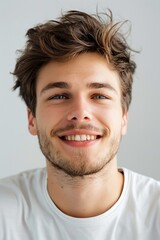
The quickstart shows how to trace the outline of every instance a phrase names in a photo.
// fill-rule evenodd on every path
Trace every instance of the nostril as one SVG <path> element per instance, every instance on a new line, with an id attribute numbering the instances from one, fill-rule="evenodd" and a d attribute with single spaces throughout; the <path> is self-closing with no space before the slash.
<path id="1" fill-rule="evenodd" d="M 85 111 L 81 110 L 83 111 L 77 111 L 79 110 L 76 111 L 75 109 L 75 111 L 68 113 L 67 119 L 71 121 L 79 121 L 90 120 L 91 118 L 91 117 L 90 113 L 84 110 Z"/>
<path id="2" fill-rule="evenodd" d="M 72 117 L 72 120 L 77 120 L 77 118 L 76 117 Z"/>

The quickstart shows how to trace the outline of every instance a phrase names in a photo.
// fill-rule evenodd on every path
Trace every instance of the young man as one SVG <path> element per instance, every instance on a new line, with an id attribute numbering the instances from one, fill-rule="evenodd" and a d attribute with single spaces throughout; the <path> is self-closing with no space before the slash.
<path id="1" fill-rule="evenodd" d="M 117 154 L 122 135 L 126 134 L 129 107 L 131 100 L 131 95 L 133 76 L 136 67 L 130 56 L 130 49 L 120 32 L 118 23 L 114 24 L 110 13 L 107 20 L 103 20 L 99 17 L 89 15 L 85 13 L 71 10 L 61 17 L 59 21 L 51 21 L 28 30 L 27 35 L 28 39 L 25 47 L 17 61 L 14 74 L 17 78 L 13 89 L 19 88 L 20 94 L 27 106 L 28 112 L 28 125 L 30 133 L 38 136 L 40 147 L 46 159 L 46 168 L 28 171 L 0 181 L 0 222 L 1 226 L 0 239 L 10 240 L 27 239 L 46 240 L 53 239 L 59 240 L 80 239 L 101 240 L 110 239 L 143 240 L 160 239 L 160 183 L 154 180 L 125 169 L 117 169 Z"/>

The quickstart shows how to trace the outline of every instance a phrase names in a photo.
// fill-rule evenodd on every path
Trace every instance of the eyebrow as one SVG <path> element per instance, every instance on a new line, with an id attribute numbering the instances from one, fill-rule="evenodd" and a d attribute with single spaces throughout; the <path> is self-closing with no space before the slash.
<path id="1" fill-rule="evenodd" d="M 108 83 L 104 83 L 95 82 L 87 84 L 87 87 L 91 89 L 96 89 L 105 88 L 115 92 L 116 93 L 117 93 L 116 89 L 110 84 Z"/>
<path id="2" fill-rule="evenodd" d="M 65 82 L 53 82 L 55 83 L 50 83 L 45 86 L 41 91 L 40 94 L 41 94 L 48 90 L 55 88 L 68 89 L 72 87 L 67 83 Z"/>
<path id="3" fill-rule="evenodd" d="M 53 82 L 55 83 L 51 83 L 47 84 L 44 88 L 43 87 L 40 93 L 41 94 L 43 94 L 45 91 L 56 88 L 65 89 L 70 89 L 71 87 L 71 85 L 69 83 L 65 82 Z M 117 92 L 114 87 L 113 87 L 108 83 L 103 83 L 95 82 L 91 82 L 93 83 L 88 83 L 87 86 L 87 88 L 92 89 L 96 89 L 105 88 L 115 92 L 116 94 Z"/>

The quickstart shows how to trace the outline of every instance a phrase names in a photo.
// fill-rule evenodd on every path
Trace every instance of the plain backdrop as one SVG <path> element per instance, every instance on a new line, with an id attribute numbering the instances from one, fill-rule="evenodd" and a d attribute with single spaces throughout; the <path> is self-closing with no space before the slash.
<path id="1" fill-rule="evenodd" d="M 129 119 L 128 132 L 122 141 L 118 157 L 118 165 L 125 167 L 160 180 L 160 105 L 160 0 L 110 0 L 106 1 L 102 0 L 47 0 L 43 1 L 37 0 L 12 0 L 6 0 L 0 2 L 0 149 L 0 178 L 20 172 L 28 169 L 45 166 L 45 160 L 39 149 L 37 138 L 32 136 L 28 133 L 26 107 L 22 101 L 18 96 L 18 92 L 12 92 L 11 89 L 13 85 L 13 76 L 9 73 L 13 71 L 17 55 L 15 50 L 23 48 L 25 41 L 25 34 L 28 28 L 50 19 L 54 19 L 64 12 L 72 9 L 86 11 L 89 13 L 95 13 L 97 8 L 101 13 L 108 8 L 112 9 L 115 20 L 130 20 L 131 29 L 131 33 L 128 40 L 133 49 L 140 50 L 140 54 L 135 54 L 134 58 L 137 64 L 137 70 L 134 79 L 132 104 L 129 113 Z"/>

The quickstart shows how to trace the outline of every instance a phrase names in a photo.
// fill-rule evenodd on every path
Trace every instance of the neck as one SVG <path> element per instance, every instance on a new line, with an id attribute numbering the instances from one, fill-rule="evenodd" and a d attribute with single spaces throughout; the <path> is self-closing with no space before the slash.
<path id="1" fill-rule="evenodd" d="M 118 171 L 117 167 L 116 160 L 112 160 L 101 172 L 91 175 L 83 177 L 66 177 L 66 174 L 56 170 L 51 166 L 47 162 L 48 180 L 48 192 L 52 200 L 59 209 L 66 214 L 71 216 L 80 218 L 91 217 L 96 216 L 103 213 L 111 208 L 116 202 L 119 198 L 121 194 L 123 186 L 123 174 Z"/>

